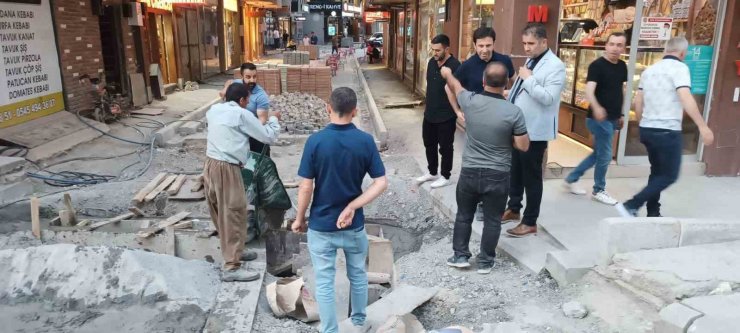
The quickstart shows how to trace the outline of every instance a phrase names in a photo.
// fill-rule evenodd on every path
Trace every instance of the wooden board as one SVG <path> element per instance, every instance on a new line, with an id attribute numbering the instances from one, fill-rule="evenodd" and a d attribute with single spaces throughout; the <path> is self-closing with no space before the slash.
<path id="1" fill-rule="evenodd" d="M 40 219 L 40 214 L 39 210 L 40 206 L 40 200 L 36 197 L 32 197 L 30 200 L 31 216 L 32 232 L 35 237 L 39 239 L 41 238 Z"/>
<path id="2" fill-rule="evenodd" d="M 91 225 L 86 229 L 89 230 L 93 230 L 106 225 L 122 221 L 123 220 L 129 219 L 135 216 L 135 214 L 133 213 L 126 213 L 121 215 L 120 215 L 108 220 L 97 222 Z"/>
<path id="3" fill-rule="evenodd" d="M 144 201 L 147 202 L 152 201 L 159 193 L 163 191 L 175 181 L 177 177 L 176 175 L 170 175 L 162 181 L 155 189 L 145 196 Z"/>
<path id="4" fill-rule="evenodd" d="M 199 187 L 200 189 L 194 192 L 190 190 L 196 185 L 197 181 L 191 177 L 187 177 L 181 188 L 184 189 L 180 191 L 175 195 L 169 197 L 169 200 L 201 200 L 205 199 L 205 194 L 202 185 Z"/>
<path id="5" fill-rule="evenodd" d="M 186 180 L 187 176 L 183 174 L 184 175 L 178 175 L 174 182 L 170 186 L 167 191 L 170 196 L 176 195 L 180 190 L 183 184 Z"/>
<path id="6" fill-rule="evenodd" d="M 136 234 L 138 238 L 147 238 L 152 236 L 158 232 L 179 222 L 189 215 L 190 215 L 190 212 L 181 212 L 168 218 L 164 221 L 160 222 L 160 224 L 154 227 L 145 229 L 140 231 Z"/>
<path id="7" fill-rule="evenodd" d="M 138 115 L 147 115 L 152 116 L 161 115 L 164 113 L 164 109 L 148 108 L 141 108 L 143 109 L 135 110 L 131 111 L 131 114 Z"/>
<path id="8" fill-rule="evenodd" d="M 134 202 L 141 203 L 147 195 L 159 185 L 166 177 L 168 173 L 160 173 L 135 195 L 133 199 Z"/>

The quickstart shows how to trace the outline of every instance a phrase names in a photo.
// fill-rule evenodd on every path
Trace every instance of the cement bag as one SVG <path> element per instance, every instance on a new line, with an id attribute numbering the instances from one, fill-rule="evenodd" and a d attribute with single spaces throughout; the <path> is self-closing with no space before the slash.
<path id="1" fill-rule="evenodd" d="M 319 320 L 318 307 L 316 302 L 308 289 L 304 287 L 304 282 L 302 278 L 282 278 L 277 281 L 270 284 L 266 287 L 266 294 L 268 302 L 275 316 L 280 317 L 289 316 L 305 322 L 311 322 Z"/>

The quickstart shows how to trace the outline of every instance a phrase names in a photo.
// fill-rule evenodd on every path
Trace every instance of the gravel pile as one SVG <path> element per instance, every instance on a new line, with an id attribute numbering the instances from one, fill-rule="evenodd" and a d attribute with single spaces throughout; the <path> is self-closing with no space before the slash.
<path id="1" fill-rule="evenodd" d="M 291 134 L 311 134 L 325 127 L 329 120 L 325 102 L 315 95 L 298 92 L 287 92 L 276 96 L 271 96 L 271 106 L 273 110 L 281 112 L 281 124 L 284 132 L 288 132 Z"/>

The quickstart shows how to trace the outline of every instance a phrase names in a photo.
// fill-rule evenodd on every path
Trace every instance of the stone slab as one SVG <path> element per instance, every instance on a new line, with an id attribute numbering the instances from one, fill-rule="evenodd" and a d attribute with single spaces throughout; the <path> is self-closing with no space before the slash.
<path id="1" fill-rule="evenodd" d="M 737 317 L 730 319 L 717 317 L 709 315 L 697 319 L 686 332 L 691 333 L 738 333 L 738 324 L 740 321 Z"/>
<path id="2" fill-rule="evenodd" d="M 655 333 L 684 333 L 692 325 L 695 320 L 703 315 L 702 313 L 679 303 L 673 303 L 664 308 L 660 312 L 660 321 L 655 323 Z"/>
<path id="3" fill-rule="evenodd" d="M 24 158 L 16 157 L 0 156 L 0 174 L 7 174 L 17 170 L 21 168 L 25 165 L 26 161 Z"/>
<path id="4" fill-rule="evenodd" d="M 349 58 L 353 67 L 357 69 L 357 75 L 367 99 L 368 108 L 370 112 L 370 117 L 374 127 L 375 136 L 380 143 L 379 148 L 383 148 L 387 147 L 388 141 L 388 130 L 379 111 L 371 90 L 367 82 L 363 72 L 354 56 L 353 58 Z"/>
<path id="5" fill-rule="evenodd" d="M 598 257 L 594 254 L 590 252 L 578 251 L 555 251 L 547 253 L 546 257 L 545 268 L 558 283 L 562 287 L 577 281 L 595 266 L 597 265 Z"/>
<path id="6" fill-rule="evenodd" d="M 179 127 L 177 129 L 177 133 L 183 136 L 194 134 L 201 130 L 203 125 L 201 122 L 197 121 L 188 121 L 183 124 Z"/>
<path id="7" fill-rule="evenodd" d="M 0 185 L 0 204 L 14 202 L 18 200 L 26 197 L 33 192 L 33 186 L 31 182 L 27 180 L 22 181 L 5 185 Z"/>
<path id="8" fill-rule="evenodd" d="M 687 246 L 713 243 L 717 243 L 740 240 L 740 221 L 736 220 L 716 220 L 694 219 L 681 219 L 681 234 L 679 246 Z"/>
<path id="9" fill-rule="evenodd" d="M 261 277 L 255 281 L 245 282 L 239 282 L 221 283 L 221 288 L 216 298 L 216 306 L 209 316 L 203 332 L 207 333 L 218 332 L 241 332 L 248 333 L 252 331 L 252 327 L 266 267 L 265 262 L 249 262 L 247 266 L 249 270 L 259 271 Z"/>
<path id="10" fill-rule="evenodd" d="M 382 325 L 392 316 L 402 316 L 413 311 L 415 309 L 428 301 L 437 294 L 438 288 L 424 288 L 408 285 L 401 285 L 386 296 L 368 307 L 366 311 L 367 313 L 366 324 L 370 327 L 370 331 L 373 331 Z M 340 332 L 349 332 L 353 327 L 351 320 L 347 319 L 340 322 L 339 329 Z"/>
<path id="11" fill-rule="evenodd" d="M 600 234 L 602 245 L 599 261 L 600 264 L 608 265 L 615 254 L 650 249 L 657 249 L 678 247 L 681 233 L 681 224 L 676 218 L 608 218 L 599 222 Z"/>
<path id="12" fill-rule="evenodd" d="M 708 317 L 711 317 L 723 319 L 734 322 L 736 327 L 740 322 L 740 292 L 728 295 L 720 295 L 696 297 L 682 300 L 681 303 L 691 308 L 703 313 Z"/>
<path id="13" fill-rule="evenodd" d="M 50 158 L 74 147 L 82 143 L 88 142 L 103 135 L 100 131 L 107 133 L 109 131 L 109 127 L 102 123 L 95 122 L 92 120 L 86 119 L 85 121 L 92 124 L 101 131 L 88 127 L 83 128 L 73 133 L 42 144 L 29 150 L 26 159 L 36 162 Z"/>
<path id="14" fill-rule="evenodd" d="M 75 114 L 65 111 L 60 111 L 49 115 L 7 128 L 3 128 L 0 132 L 0 139 L 8 141 L 25 147 L 30 149 L 79 131 L 88 127 L 80 121 Z M 93 120 L 85 119 L 89 122 L 94 122 Z"/>
<path id="15" fill-rule="evenodd" d="M 727 282 L 735 286 L 740 285 L 740 241 L 723 243 L 699 245 L 676 248 L 646 250 L 614 255 L 614 263 L 608 267 L 607 272 L 611 277 L 619 279 L 638 289 L 648 292 L 668 303 L 672 303 L 677 299 L 706 295 L 717 287 L 720 282 Z M 695 309 L 698 307 L 690 306 Z"/>

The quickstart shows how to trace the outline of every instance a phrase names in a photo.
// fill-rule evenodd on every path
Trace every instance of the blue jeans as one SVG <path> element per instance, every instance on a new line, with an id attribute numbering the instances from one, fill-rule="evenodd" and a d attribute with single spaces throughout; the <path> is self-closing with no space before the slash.
<path id="1" fill-rule="evenodd" d="M 338 333 L 338 323 L 336 315 L 335 293 L 334 289 L 336 268 L 335 268 L 337 249 L 343 249 L 346 258 L 347 276 L 350 282 L 351 320 L 355 326 L 362 326 L 365 322 L 368 297 L 368 280 L 365 265 L 368 253 L 368 238 L 364 227 L 359 229 L 330 232 L 321 232 L 308 229 L 308 246 L 315 273 L 316 288 L 315 293 L 315 298 L 319 306 L 319 312 L 321 323 L 321 333 Z"/>
<path id="2" fill-rule="evenodd" d="M 681 164 L 683 143 L 682 139 L 681 132 L 672 130 L 640 127 L 640 140 L 646 147 L 651 168 L 651 172 L 649 177 L 647 186 L 632 198 L 624 203 L 625 207 L 630 210 L 637 211 L 647 202 L 647 217 L 660 216 L 660 203 L 659 203 L 661 192 L 674 183 L 678 179 Z"/>
<path id="3" fill-rule="evenodd" d="M 612 143 L 615 130 L 617 127 L 616 121 L 610 120 L 598 121 L 587 117 L 586 122 L 587 127 L 594 137 L 594 143 L 593 152 L 578 165 L 566 178 L 566 182 L 573 183 L 579 180 L 588 169 L 594 167 L 594 180 L 593 193 L 595 194 L 604 190 L 606 185 L 606 175 L 608 167 L 612 160 Z"/>

